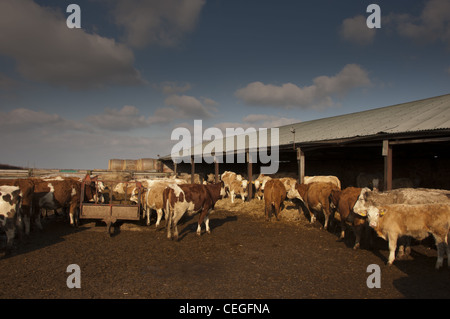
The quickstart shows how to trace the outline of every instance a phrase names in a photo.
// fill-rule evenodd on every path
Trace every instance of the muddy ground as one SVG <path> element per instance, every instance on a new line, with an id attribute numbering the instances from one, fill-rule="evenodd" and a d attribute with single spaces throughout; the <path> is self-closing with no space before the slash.
<path id="1" fill-rule="evenodd" d="M 86 220 L 76 229 L 70 227 L 67 222 L 53 216 L 44 221 L 44 232 L 33 231 L 27 242 L 19 244 L 12 255 L 0 259 L 2 274 L 0 278 L 0 298 L 84 298 L 155 298 L 159 299 L 172 298 L 264 299 L 337 298 L 351 299 L 358 298 L 450 298 L 450 271 L 446 266 L 440 271 L 435 271 L 436 249 L 427 242 L 414 244 L 410 260 L 395 261 L 392 267 L 385 266 L 388 254 L 387 243 L 379 237 L 375 242 L 375 250 L 361 249 L 357 251 L 351 250 L 353 237 L 350 233 L 344 242 L 339 242 L 337 232 L 321 230 L 319 221 L 313 225 L 292 205 L 284 210 L 280 221 L 265 222 L 262 202 L 243 203 L 239 198 L 233 205 L 226 199 L 218 203 L 210 222 L 212 233 L 198 237 L 195 232 L 198 216 L 183 219 L 179 227 L 180 237 L 178 242 L 167 240 L 165 228 L 155 231 L 154 219 L 151 226 L 136 222 L 123 222 L 112 237 L 107 236 L 104 224 Z M 81 270 L 81 289 L 69 289 L 65 282 L 70 274 L 65 271 L 69 264 L 78 264 Z M 371 263 L 381 266 L 381 288 L 369 289 L 366 282 L 369 275 L 367 268 Z"/>

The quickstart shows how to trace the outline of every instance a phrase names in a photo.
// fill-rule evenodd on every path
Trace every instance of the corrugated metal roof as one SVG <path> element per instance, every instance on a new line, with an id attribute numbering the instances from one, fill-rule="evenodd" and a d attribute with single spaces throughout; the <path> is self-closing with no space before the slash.
<path id="1" fill-rule="evenodd" d="M 295 130 L 295 143 L 315 142 L 319 141 L 375 135 L 379 133 L 395 134 L 444 129 L 450 129 L 450 94 L 447 95 L 380 108 L 354 113 L 284 126 L 279 128 L 280 132 L 280 145 L 292 143 L 293 135 L 289 130 L 293 127 Z"/>
<path id="2" fill-rule="evenodd" d="M 279 145 L 287 145 L 292 144 L 294 135 L 290 130 L 295 128 L 295 143 L 297 144 L 371 136 L 381 133 L 391 134 L 406 133 L 424 131 L 431 131 L 443 129 L 450 129 L 450 94 L 391 106 L 390 106 L 359 112 L 282 126 L 278 127 L 279 131 Z M 233 140 L 235 145 L 232 151 L 244 150 L 258 141 L 259 133 L 248 134 L 248 139 L 245 143 L 245 146 L 237 147 L 237 138 L 236 136 L 223 139 L 223 151 L 227 150 L 226 145 L 232 145 Z M 268 141 L 270 145 L 270 134 L 265 133 Z M 211 142 L 204 142 L 203 147 L 209 143 Z M 192 155 L 196 155 L 193 150 Z"/>

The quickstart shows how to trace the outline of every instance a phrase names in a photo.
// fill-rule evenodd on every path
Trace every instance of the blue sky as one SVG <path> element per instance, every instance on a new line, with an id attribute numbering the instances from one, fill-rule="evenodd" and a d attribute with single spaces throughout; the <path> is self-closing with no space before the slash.
<path id="1" fill-rule="evenodd" d="M 43 168 L 107 168 L 109 158 L 135 159 L 168 155 L 176 141 L 170 141 L 171 132 L 178 127 L 192 128 L 195 119 L 203 119 L 203 129 L 216 126 L 224 131 L 228 127 L 271 127 L 381 107 L 450 93 L 450 0 L 343 1 L 195 0 L 86 0 L 82 1 L 4 0 L 0 4 L 0 129 L 3 139 L 0 163 Z M 381 29 L 368 29 L 366 7 L 373 2 L 381 7 Z M 68 29 L 66 8 L 72 2 L 81 7 L 81 29 Z"/>

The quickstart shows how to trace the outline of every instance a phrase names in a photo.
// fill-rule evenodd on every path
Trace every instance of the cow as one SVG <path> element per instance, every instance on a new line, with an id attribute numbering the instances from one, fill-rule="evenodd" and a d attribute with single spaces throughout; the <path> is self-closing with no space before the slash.
<path id="1" fill-rule="evenodd" d="M 437 189 L 415 188 L 402 188 L 384 192 L 372 191 L 366 187 L 362 188 L 361 192 L 353 208 L 354 212 L 364 217 L 367 216 L 367 211 L 370 206 L 380 206 L 394 204 L 407 204 L 411 205 L 420 204 L 445 203 L 450 203 L 450 191 Z M 410 237 L 399 238 L 399 249 L 397 259 L 406 258 L 410 253 Z"/>
<path id="2" fill-rule="evenodd" d="M 233 203 L 236 195 L 240 195 L 245 202 L 245 197 L 249 195 L 247 189 L 248 185 L 248 181 L 243 179 L 241 175 L 230 171 L 225 171 L 221 176 L 221 181 L 223 181 L 227 194 L 231 199 L 232 204 Z"/>
<path id="3" fill-rule="evenodd" d="M 341 188 L 341 183 L 337 176 L 305 176 L 303 181 L 305 184 L 309 184 L 315 182 L 329 182 L 335 184 L 340 190 Z"/>
<path id="4" fill-rule="evenodd" d="M 30 227 L 31 219 L 37 216 L 33 213 L 32 206 L 34 191 L 34 183 L 32 179 L 23 178 L 25 179 L 0 179 L 0 185 L 11 186 L 15 186 L 19 187 L 22 193 L 21 197 L 21 218 L 24 225 L 25 230 L 25 234 L 28 236 L 30 232 Z M 40 219 L 34 220 L 39 228 L 40 225 Z M 19 233 L 21 236 L 23 226 L 21 225 L 19 228 Z"/>
<path id="5" fill-rule="evenodd" d="M 248 197 L 248 191 L 247 189 L 248 185 L 248 181 L 244 179 L 245 180 L 239 180 L 235 179 L 237 180 L 232 181 L 228 188 L 228 194 L 231 198 L 231 202 L 234 203 L 234 198 L 235 200 L 236 195 L 240 195 L 241 198 L 244 202 L 247 195 Z"/>
<path id="6" fill-rule="evenodd" d="M 325 220 L 323 228 L 326 230 L 328 227 L 329 218 L 333 212 L 331 210 L 335 208 L 332 202 L 330 205 L 330 196 L 332 190 L 340 190 L 336 185 L 332 183 L 315 182 L 310 184 L 296 184 L 295 186 L 297 191 L 300 195 L 305 206 L 310 214 L 310 222 L 311 224 L 315 222 L 317 213 L 324 213 Z"/>
<path id="7" fill-rule="evenodd" d="M 357 214 L 353 213 L 353 208 L 360 195 L 362 189 L 355 187 L 348 187 L 343 190 L 332 190 L 330 196 L 330 200 L 336 208 L 336 212 L 339 214 L 341 227 L 341 232 L 339 240 L 343 240 L 345 236 L 346 223 L 350 223 L 352 225 L 352 229 L 355 235 L 355 243 L 353 247 L 354 250 L 358 249 L 360 245 L 361 236 L 364 230 L 369 231 L 370 229 L 367 224 L 367 218 Z"/>
<path id="8" fill-rule="evenodd" d="M 179 185 L 173 184 L 166 188 L 163 193 L 163 199 L 166 204 L 166 212 L 168 213 L 167 224 L 167 237 L 172 240 L 172 231 L 174 239 L 178 240 L 178 234 L 177 223 L 184 214 L 193 215 L 196 213 L 201 211 L 198 222 L 197 235 L 201 235 L 201 225 L 205 220 L 206 232 L 210 234 L 209 219 L 208 215 L 214 207 L 216 201 L 225 196 L 225 191 L 224 182 L 214 184 L 207 185 L 199 184 L 181 184 Z"/>
<path id="9" fill-rule="evenodd" d="M 265 217 L 266 221 L 270 221 L 273 210 L 275 213 L 276 219 L 279 220 L 279 215 L 283 205 L 284 201 L 286 198 L 287 194 L 285 186 L 279 179 L 271 179 L 265 183 L 264 193 L 265 211 Z"/>
<path id="10" fill-rule="evenodd" d="M 450 249 L 448 237 L 450 230 L 450 204 L 417 204 L 413 205 L 401 204 L 393 204 L 382 206 L 368 206 L 367 215 L 369 224 L 376 232 L 381 237 L 389 242 L 389 258 L 387 264 L 392 265 L 395 259 L 395 254 L 397 243 L 397 239 L 402 236 L 410 236 L 416 239 L 421 240 L 427 237 L 431 234 L 434 238 L 437 249 L 437 259 L 435 267 L 437 269 L 443 266 L 444 252 L 446 248 L 448 259 L 448 265 L 450 268 Z"/>
<path id="11" fill-rule="evenodd" d="M 264 190 L 266 182 L 272 179 L 271 177 L 263 174 L 260 174 L 254 183 L 255 187 L 255 197 L 259 200 L 261 200 L 262 199 L 264 195 Z"/>
<path id="12" fill-rule="evenodd" d="M 163 201 L 163 192 L 166 187 L 170 184 L 186 184 L 186 181 L 183 179 L 171 178 L 159 178 L 155 179 L 144 179 L 138 180 L 142 185 L 144 187 L 144 191 L 141 192 L 141 202 L 143 213 L 143 218 L 146 219 L 146 225 L 149 226 L 150 224 L 150 216 L 151 210 L 155 210 L 157 214 L 156 229 L 158 229 L 165 208 L 165 204 Z M 133 193 L 130 198 L 130 202 L 139 202 L 137 197 L 139 192 L 138 188 L 134 188 Z"/>
<path id="13" fill-rule="evenodd" d="M 16 186 L 0 186 L 0 223 L 1 227 L 5 232 L 7 238 L 6 251 L 8 254 L 11 251 L 14 240 L 16 233 L 16 229 L 21 226 L 21 220 L 20 216 L 21 212 L 22 195 L 20 187 Z"/>
<path id="14" fill-rule="evenodd" d="M 298 199 L 303 200 L 301 195 L 299 193 L 296 186 L 297 184 L 297 180 L 294 178 L 288 177 L 284 177 L 279 179 L 284 185 L 287 193 L 287 198 L 289 199 L 293 199 L 297 198 Z"/>
<path id="15" fill-rule="evenodd" d="M 77 212 L 81 199 L 81 182 L 80 181 L 68 178 L 63 180 L 48 181 L 36 179 L 34 181 L 35 187 L 33 201 L 33 211 L 39 211 L 39 208 L 54 210 L 61 208 L 69 208 L 70 225 L 75 226 L 78 224 L 78 217 Z M 85 184 L 84 191 L 84 197 L 87 202 L 93 199 L 96 193 L 95 180 L 91 179 Z"/>
<path id="16" fill-rule="evenodd" d="M 132 202 L 136 203 L 138 202 L 131 201 L 131 197 L 135 191 L 136 189 L 135 183 L 134 181 L 130 181 L 128 182 L 120 182 L 115 184 L 112 188 L 112 199 L 110 200 L 124 201 L 128 199 Z"/>

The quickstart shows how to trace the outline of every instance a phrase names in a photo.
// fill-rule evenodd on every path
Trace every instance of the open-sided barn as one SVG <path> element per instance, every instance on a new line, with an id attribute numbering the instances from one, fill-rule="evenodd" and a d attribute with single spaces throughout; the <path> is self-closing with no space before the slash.
<path id="1" fill-rule="evenodd" d="M 321 175 L 331 175 L 338 176 L 342 183 L 342 187 L 353 186 L 363 183 L 366 176 L 378 177 L 380 183 L 378 188 L 387 189 L 404 186 L 439 188 L 450 188 L 450 94 L 359 112 L 278 127 L 279 141 L 277 145 L 270 144 L 270 149 L 279 148 L 279 173 L 297 176 L 300 181 L 304 176 Z M 258 156 L 247 156 L 254 150 L 258 151 L 261 145 L 254 142 L 262 140 L 258 136 L 266 131 L 256 131 L 245 135 L 245 143 L 236 148 L 238 136 L 222 138 L 224 152 L 215 153 L 221 160 L 216 160 L 214 165 L 204 159 L 201 164 L 194 160 L 210 142 L 204 142 L 202 147 L 192 147 L 191 152 L 187 152 L 182 155 L 190 159 L 178 164 L 174 163 L 171 155 L 160 158 L 164 163 L 178 172 L 206 174 L 215 173 L 217 177 L 224 171 L 229 170 L 245 175 L 250 179 L 261 172 L 262 164 Z M 226 160 L 224 154 L 234 154 L 234 164 Z M 243 152 L 245 161 L 238 163 L 237 158 Z M 234 148 L 229 148 L 231 138 L 234 142 Z"/>

